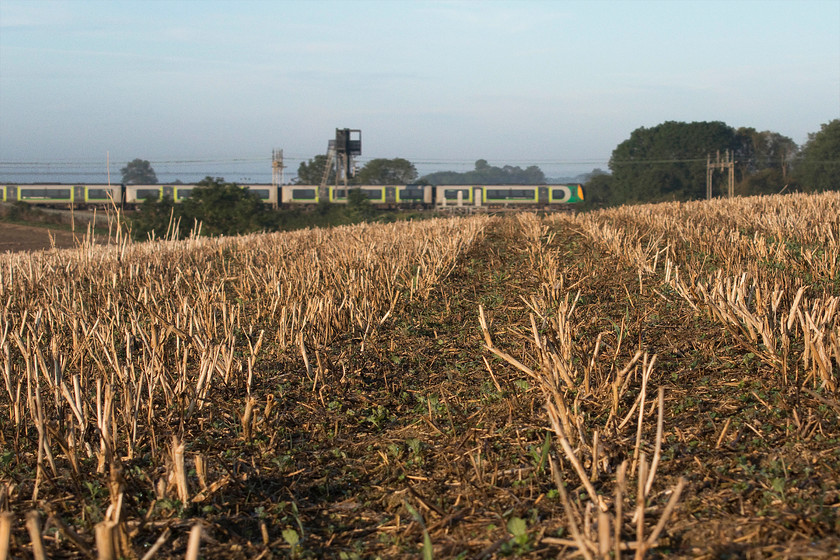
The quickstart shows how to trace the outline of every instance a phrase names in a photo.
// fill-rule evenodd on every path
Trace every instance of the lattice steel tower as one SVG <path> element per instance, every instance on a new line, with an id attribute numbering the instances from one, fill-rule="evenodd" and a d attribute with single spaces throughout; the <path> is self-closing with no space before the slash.
<path id="1" fill-rule="evenodd" d="M 361 154 L 361 129 L 336 129 L 335 139 L 328 142 L 327 158 L 319 189 L 319 200 L 327 200 L 327 183 L 333 164 L 335 164 L 335 185 L 338 186 L 340 182 L 347 187 L 350 178 L 354 175 L 353 157 Z"/>

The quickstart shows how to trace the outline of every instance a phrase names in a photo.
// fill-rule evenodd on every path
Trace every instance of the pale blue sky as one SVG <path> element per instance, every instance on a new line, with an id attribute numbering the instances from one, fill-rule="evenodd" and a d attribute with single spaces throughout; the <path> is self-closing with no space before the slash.
<path id="1" fill-rule="evenodd" d="M 270 150 L 283 147 L 292 174 L 302 160 L 323 152 L 336 127 L 362 129 L 363 161 L 378 157 L 404 157 L 416 163 L 421 172 L 468 169 L 480 157 L 495 165 L 540 165 L 549 176 L 605 168 L 612 150 L 636 128 L 669 121 L 714 121 L 778 132 L 801 144 L 824 123 L 840 116 L 840 0 L 800 1 L 518 1 L 514 2 L 294 1 L 91 1 L 1 0 L 0 5 L 0 163 L 0 175 L 9 172 L 8 162 L 104 163 L 107 151 L 117 165 L 137 157 L 151 160 L 156 169 L 185 169 L 204 175 L 248 165 L 270 178 Z"/>

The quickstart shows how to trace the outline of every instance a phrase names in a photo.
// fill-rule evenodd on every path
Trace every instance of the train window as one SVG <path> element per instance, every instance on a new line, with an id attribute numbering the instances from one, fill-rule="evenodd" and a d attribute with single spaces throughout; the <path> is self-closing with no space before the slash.
<path id="1" fill-rule="evenodd" d="M 422 188 L 413 188 L 410 187 L 406 188 L 399 189 L 399 200 L 423 200 L 424 196 L 424 192 Z"/>
<path id="2" fill-rule="evenodd" d="M 71 200 L 71 188 L 61 189 L 33 188 L 20 188 L 19 195 L 20 200 L 33 199 L 52 199 L 57 200 L 61 199 L 66 200 Z"/>
<path id="3" fill-rule="evenodd" d="M 571 192 L 568 187 L 552 189 L 552 194 L 551 199 L 556 202 L 565 202 L 571 198 Z"/>
<path id="4" fill-rule="evenodd" d="M 136 196 L 137 200 L 143 200 L 151 198 L 156 200 L 160 198 L 160 189 L 138 189 L 136 192 Z"/>
<path id="5" fill-rule="evenodd" d="M 193 189 L 191 188 L 177 188 L 176 191 L 176 196 L 178 200 L 188 198 L 191 196 Z"/>
<path id="6" fill-rule="evenodd" d="M 534 200 L 536 196 L 535 194 L 536 190 L 534 189 L 486 189 L 486 198 L 489 200 Z"/>
<path id="7" fill-rule="evenodd" d="M 88 188 L 87 193 L 87 200 L 111 200 L 113 197 L 112 193 L 109 189 L 93 188 Z"/>
<path id="8" fill-rule="evenodd" d="M 470 189 L 444 189 L 444 198 L 448 199 L 453 200 L 458 198 L 458 194 L 459 192 L 463 193 L 462 196 L 464 200 L 468 199 L 470 195 Z"/>
<path id="9" fill-rule="evenodd" d="M 347 190 L 345 189 L 336 189 L 332 192 L 334 192 L 334 198 L 337 199 L 342 199 L 347 198 Z"/>
<path id="10" fill-rule="evenodd" d="M 292 189 L 292 199 L 298 200 L 305 199 L 311 200 L 316 198 L 316 189 Z"/>
<path id="11" fill-rule="evenodd" d="M 369 199 L 380 200 L 384 200 L 383 189 L 369 189 L 364 190 L 364 191 Z"/>
<path id="12" fill-rule="evenodd" d="M 253 192 L 254 193 L 261 199 L 266 200 L 270 198 L 270 193 L 269 189 L 255 189 L 251 188 L 253 189 L 249 189 L 249 192 Z"/>

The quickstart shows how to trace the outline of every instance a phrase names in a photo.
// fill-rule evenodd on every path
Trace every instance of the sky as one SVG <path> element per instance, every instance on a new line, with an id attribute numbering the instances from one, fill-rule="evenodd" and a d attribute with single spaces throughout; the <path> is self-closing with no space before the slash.
<path id="1" fill-rule="evenodd" d="M 494 165 L 540 166 L 547 176 L 570 176 L 606 167 L 613 149 L 639 127 L 652 127 L 667 121 L 716 121 L 784 134 L 801 146 L 821 125 L 840 117 L 840 0 L 752 1 L 436 1 L 209 1 L 1 0 L 0 5 L 0 180 L 38 181 L 51 180 L 103 180 L 133 158 L 149 159 L 161 180 L 196 180 L 210 174 L 232 181 L 270 182 L 272 149 L 284 149 L 287 181 L 302 162 L 324 152 L 337 127 L 362 130 L 362 163 L 374 158 L 406 158 L 423 174 L 442 170 L 469 171 L 480 158 Z"/>

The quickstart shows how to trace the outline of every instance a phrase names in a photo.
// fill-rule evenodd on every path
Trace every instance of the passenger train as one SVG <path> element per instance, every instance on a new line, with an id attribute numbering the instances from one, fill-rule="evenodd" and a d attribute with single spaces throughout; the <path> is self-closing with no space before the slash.
<path id="1" fill-rule="evenodd" d="M 583 187 L 579 184 L 555 185 L 383 185 L 331 186 L 327 188 L 327 200 L 332 203 L 346 203 L 350 189 L 360 189 L 369 199 L 374 206 L 385 207 L 460 208 L 539 207 L 550 208 L 579 203 L 584 200 Z M 24 184 L 0 183 L 0 200 L 7 202 L 23 201 L 29 204 L 79 207 L 116 206 L 124 207 L 138 204 L 147 199 L 160 200 L 168 197 L 177 203 L 187 199 L 198 185 L 192 184 L 109 185 L 105 184 Z M 255 193 L 266 203 L 276 207 L 295 207 L 318 204 L 320 200 L 318 185 L 296 185 L 244 184 L 238 185 Z"/>

